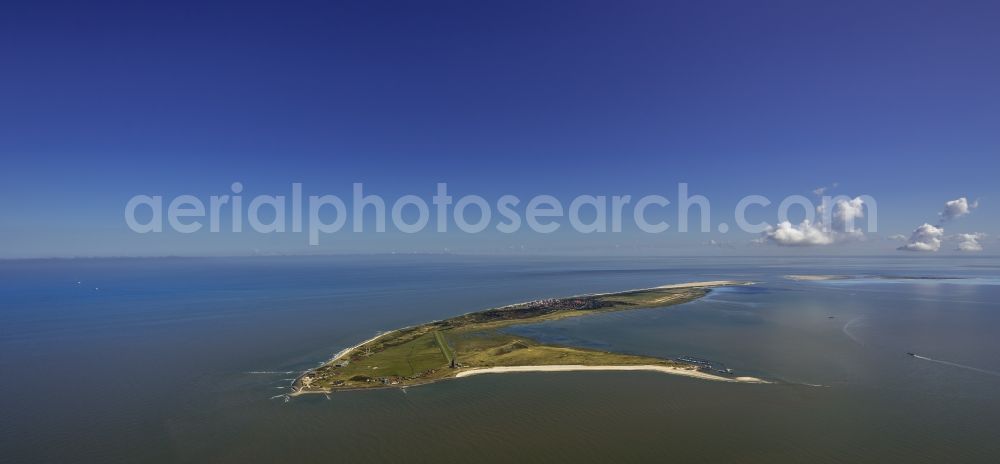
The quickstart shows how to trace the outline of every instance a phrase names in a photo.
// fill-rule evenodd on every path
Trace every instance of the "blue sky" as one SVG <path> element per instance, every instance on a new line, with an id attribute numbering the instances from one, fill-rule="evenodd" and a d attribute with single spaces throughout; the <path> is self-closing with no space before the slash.
<path id="1" fill-rule="evenodd" d="M 897 244 L 884 238 L 936 220 L 945 202 L 963 196 L 980 201 L 973 213 L 945 225 L 947 233 L 983 232 L 987 254 L 1000 231 L 997 213 L 1000 130 L 1000 6 L 993 2 L 793 2 L 475 2 L 139 3 L 22 2 L 8 5 L 0 19 L 0 212 L 0 257 L 425 251 L 619 253 L 893 253 Z M 744 195 L 761 194 L 777 199 L 837 183 L 833 193 L 870 195 L 879 201 L 879 233 L 857 242 L 813 247 L 752 246 L 753 234 L 578 234 L 564 229 L 557 234 L 337 234 L 318 247 L 309 247 L 301 234 L 135 234 L 126 227 L 122 209 L 132 195 L 225 194 L 233 181 L 244 182 L 247 194 L 284 194 L 292 182 L 303 182 L 308 193 L 348 195 L 353 181 L 389 198 L 409 193 L 431 198 L 436 182 L 448 182 L 453 195 L 554 195 L 567 201 L 578 194 L 676 195 L 676 183 L 689 182 L 692 192 L 708 196 L 721 221 Z M 734 246 L 722 249 L 703 245 L 711 240 Z"/>

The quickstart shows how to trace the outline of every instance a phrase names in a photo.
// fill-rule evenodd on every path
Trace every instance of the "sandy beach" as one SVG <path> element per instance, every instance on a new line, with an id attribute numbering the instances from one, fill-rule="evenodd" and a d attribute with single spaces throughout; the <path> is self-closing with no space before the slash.
<path id="1" fill-rule="evenodd" d="M 334 356 L 322 364 L 328 364 L 332 362 L 336 361 L 340 359 L 354 350 L 368 343 L 376 340 L 379 338 L 392 333 L 397 330 L 392 330 L 394 331 L 382 332 L 377 334 L 371 338 L 359 343 L 358 344 L 344 349 L 335 354 Z"/>
<path id="2" fill-rule="evenodd" d="M 744 281 L 720 280 L 716 281 L 705 281 L 671 284 L 655 287 L 653 288 L 662 289 L 678 289 L 700 287 L 733 286 L 736 285 L 748 285 L 752 283 Z"/>
<path id="3" fill-rule="evenodd" d="M 725 377 L 702 372 L 694 369 L 657 365 L 613 365 L 601 366 L 579 365 L 541 365 L 539 366 L 509 366 L 471 369 L 458 372 L 454 377 L 459 378 L 484 374 L 531 372 L 560 372 L 583 371 L 651 371 L 715 381 L 750 383 L 771 383 L 755 377 Z"/>

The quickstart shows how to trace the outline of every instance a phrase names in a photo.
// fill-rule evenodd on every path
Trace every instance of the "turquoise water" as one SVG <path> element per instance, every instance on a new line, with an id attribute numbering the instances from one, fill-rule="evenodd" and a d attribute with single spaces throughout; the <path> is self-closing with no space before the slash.
<path id="1" fill-rule="evenodd" d="M 993 435 L 1000 420 L 1000 338 L 1000 268 L 993 259 L 838 258 L 616 259 L 418 256 L 0 261 L 1 462 L 126 462 L 425 461 L 450 462 L 662 460 L 667 457 L 696 462 L 997 462 L 1000 452 Z M 777 385 L 729 385 L 651 373 L 546 373 L 481 376 L 397 391 L 357 392 L 284 399 L 290 377 L 378 331 L 529 299 L 719 278 L 756 280 L 756 286 L 717 290 L 702 300 L 679 306 L 556 321 L 512 330 L 552 342 L 658 356 L 694 356 L 722 363 L 739 373 L 776 379 Z M 959 279 L 792 282 L 780 276 L 807 273 L 947 277 Z"/>

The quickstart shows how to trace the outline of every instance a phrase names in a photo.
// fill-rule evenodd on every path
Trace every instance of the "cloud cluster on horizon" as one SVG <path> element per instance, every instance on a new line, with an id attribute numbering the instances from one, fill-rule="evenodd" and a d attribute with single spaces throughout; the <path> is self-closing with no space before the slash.
<path id="1" fill-rule="evenodd" d="M 973 252 L 982 251 L 983 249 L 982 245 L 979 240 L 986 238 L 988 234 L 976 232 L 978 233 L 962 234 L 957 234 L 951 238 L 959 241 L 956 251 Z"/>
<path id="2" fill-rule="evenodd" d="M 916 228 L 907 239 L 904 235 L 895 235 L 890 238 L 905 240 L 904 244 L 896 249 L 902 251 L 935 252 L 940 251 L 943 239 L 950 239 L 959 241 L 956 251 L 975 252 L 984 250 L 979 241 L 987 236 L 983 233 L 956 234 L 945 238 L 943 225 L 947 222 L 969 214 L 974 209 L 978 207 L 978 200 L 970 203 L 965 196 L 946 202 L 944 210 L 939 213 L 940 219 L 937 226 L 926 223 Z"/>
<path id="3" fill-rule="evenodd" d="M 898 250 L 909 251 L 936 252 L 940 249 L 944 233 L 944 229 L 927 223 L 924 223 L 913 231 L 905 244 L 899 247 Z"/>
<path id="4" fill-rule="evenodd" d="M 864 235 L 862 231 L 854 226 L 855 220 L 864 217 L 863 200 L 859 197 L 850 200 L 840 199 L 834 204 L 830 217 L 830 225 L 821 220 L 815 222 L 805 219 L 799 224 L 794 225 L 789 221 L 784 221 L 775 226 L 768 227 L 758 241 L 762 243 L 767 242 L 782 246 L 819 246 L 859 239 L 863 239 Z M 820 218 L 825 217 L 826 202 L 817 207 L 817 212 Z"/>

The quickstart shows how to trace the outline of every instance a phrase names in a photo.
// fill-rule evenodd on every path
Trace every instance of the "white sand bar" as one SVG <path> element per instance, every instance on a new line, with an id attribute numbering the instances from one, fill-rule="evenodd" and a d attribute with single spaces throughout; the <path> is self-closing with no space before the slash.
<path id="1" fill-rule="evenodd" d="M 655 287 L 657 289 L 680 289 L 685 288 L 706 287 L 729 286 L 747 285 L 751 284 L 750 282 L 725 280 L 719 280 L 715 281 L 708 281 L 692 282 L 666 285 Z"/>
<path id="2" fill-rule="evenodd" d="M 843 275 L 785 275 L 784 278 L 788 280 L 799 281 L 819 281 L 838 280 L 842 280 L 851 279 L 851 276 Z"/>
<path id="3" fill-rule="evenodd" d="M 560 372 L 583 371 L 651 371 L 697 378 L 708 380 L 728 382 L 757 383 L 770 383 L 764 380 L 753 377 L 725 377 L 711 374 L 694 369 L 659 365 L 540 365 L 538 366 L 503 366 L 484 368 L 475 368 L 458 372 L 454 377 L 459 378 L 483 374 L 530 372 Z"/>

